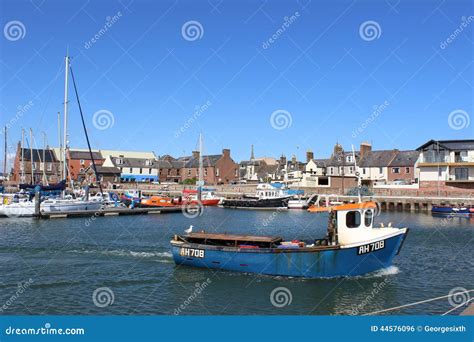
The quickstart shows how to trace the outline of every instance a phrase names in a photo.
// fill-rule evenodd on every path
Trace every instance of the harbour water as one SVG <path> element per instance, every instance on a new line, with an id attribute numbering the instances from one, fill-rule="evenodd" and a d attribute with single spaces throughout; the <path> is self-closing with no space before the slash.
<path id="1" fill-rule="evenodd" d="M 314 315 L 361 314 L 444 295 L 457 287 L 471 289 L 474 279 L 473 271 L 474 253 L 472 246 L 474 234 L 474 218 L 459 217 L 455 218 L 435 217 L 425 213 L 383 212 L 376 218 L 376 224 L 392 222 L 394 226 L 411 228 L 400 255 L 395 258 L 394 266 L 376 273 L 360 277 L 329 279 L 304 279 L 276 277 L 192 268 L 174 265 L 168 244 L 174 233 L 181 233 L 192 224 L 195 231 L 204 230 L 208 232 L 278 235 L 288 239 L 311 240 L 325 235 L 327 214 L 312 214 L 305 211 L 249 211 L 206 207 L 202 216 L 190 219 L 181 213 L 153 215 L 42 220 L 26 218 L 4 218 L 0 223 L 0 309 L 2 314 L 104 314 L 125 315 L 154 314 L 209 315 L 259 314 L 280 315 Z M 446 299 L 392 312 L 398 314 L 441 314 L 454 307 Z"/>

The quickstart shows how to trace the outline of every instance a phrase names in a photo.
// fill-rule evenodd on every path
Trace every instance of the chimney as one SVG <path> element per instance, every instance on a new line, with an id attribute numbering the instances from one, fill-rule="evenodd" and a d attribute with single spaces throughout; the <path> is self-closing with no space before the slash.
<path id="1" fill-rule="evenodd" d="M 250 160 L 253 161 L 255 159 L 254 154 L 254 147 L 252 143 L 251 148 L 251 155 Z"/>
<path id="2" fill-rule="evenodd" d="M 308 162 L 312 160 L 313 158 L 314 160 L 314 155 L 312 151 L 310 150 L 308 150 L 306 154 L 306 161 Z"/>
<path id="3" fill-rule="evenodd" d="M 291 160 L 293 164 L 296 164 L 297 160 L 296 155 L 292 155 L 292 159 Z"/>
<path id="4" fill-rule="evenodd" d="M 336 143 L 333 150 L 333 156 L 339 156 L 343 153 L 343 149 L 341 145 L 338 143 Z"/>
<path id="5" fill-rule="evenodd" d="M 222 151 L 222 155 L 226 157 L 229 157 L 230 159 L 230 149 L 223 149 Z"/>
<path id="6" fill-rule="evenodd" d="M 364 157 L 367 153 L 372 151 L 372 147 L 370 143 L 368 142 L 362 142 L 360 146 L 360 158 Z"/>
<path id="7" fill-rule="evenodd" d="M 192 151 L 192 157 L 196 159 L 199 159 L 200 153 L 199 151 Z"/>
<path id="8" fill-rule="evenodd" d="M 286 156 L 282 154 L 280 158 L 280 164 L 282 165 L 286 165 L 287 161 Z"/>

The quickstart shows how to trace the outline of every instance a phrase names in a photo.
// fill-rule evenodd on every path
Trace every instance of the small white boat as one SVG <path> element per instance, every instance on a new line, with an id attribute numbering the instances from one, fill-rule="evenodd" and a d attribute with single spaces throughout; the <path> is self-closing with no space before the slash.
<path id="1" fill-rule="evenodd" d="M 103 201 L 97 200 L 90 200 L 86 201 L 81 199 L 47 199 L 41 203 L 40 210 L 46 213 L 56 212 L 79 211 L 84 211 L 86 210 L 91 211 L 100 210 L 103 204 Z"/>

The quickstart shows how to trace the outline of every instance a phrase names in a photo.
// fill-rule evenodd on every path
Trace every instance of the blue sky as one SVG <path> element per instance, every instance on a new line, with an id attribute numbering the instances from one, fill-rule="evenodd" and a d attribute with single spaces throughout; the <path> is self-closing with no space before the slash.
<path id="1" fill-rule="evenodd" d="M 461 139 L 474 137 L 473 104 L 474 9 L 471 1 L 158 1 L 98 1 L 2 0 L 0 10 L 2 31 L 0 55 L 0 108 L 2 125 L 10 124 L 8 147 L 12 153 L 22 128 L 33 128 L 38 146 L 42 144 L 41 132 L 46 132 L 50 145 L 58 145 L 56 112 L 63 109 L 64 57 L 68 46 L 93 147 L 107 149 L 151 150 L 160 155 L 168 153 L 175 156 L 190 153 L 196 146 L 199 132 L 204 133 L 205 153 L 218 153 L 224 147 L 230 147 L 235 160 L 248 159 L 252 143 L 257 156 L 297 155 L 302 160 L 307 149 L 312 149 L 317 157 L 328 157 L 336 140 L 348 148 L 365 140 L 372 141 L 374 149 L 414 149 L 429 139 Z M 70 90 L 70 146 L 86 147 L 72 86 Z M 31 107 L 18 114 L 19 108 L 29 103 Z"/>

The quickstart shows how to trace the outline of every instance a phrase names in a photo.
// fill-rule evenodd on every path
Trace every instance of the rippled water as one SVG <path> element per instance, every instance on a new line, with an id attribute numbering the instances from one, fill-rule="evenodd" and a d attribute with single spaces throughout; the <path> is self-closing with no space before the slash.
<path id="1" fill-rule="evenodd" d="M 80 218 L 44 220 L 0 218 L 0 309 L 3 314 L 274 314 L 360 314 L 448 294 L 454 287 L 473 288 L 473 256 L 474 218 L 460 218 L 448 219 L 423 213 L 387 212 L 377 217 L 376 221 L 409 227 L 410 231 L 400 255 L 396 257 L 393 267 L 367 276 L 335 279 L 305 279 L 274 277 L 174 266 L 168 243 L 175 233 L 181 233 L 191 224 L 199 231 L 280 235 L 286 238 L 311 239 L 325 235 L 327 214 L 312 214 L 302 211 L 274 213 L 266 211 L 250 211 L 215 208 L 207 208 L 202 216 L 190 220 L 179 213 L 156 215 L 109 217 L 98 218 L 92 221 Z M 393 312 L 404 314 L 439 314 L 453 308 L 447 299 Z M 270 295 L 277 287 L 285 287 L 279 298 L 286 306 L 276 307 L 270 302 Z M 97 295 L 96 306 L 93 301 L 94 290 Z"/>

